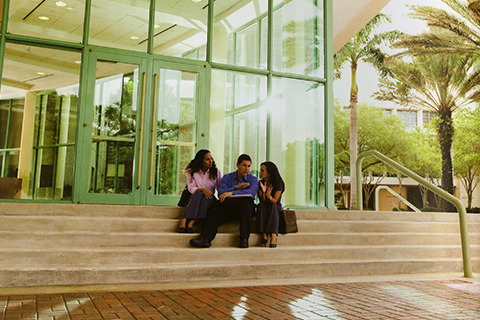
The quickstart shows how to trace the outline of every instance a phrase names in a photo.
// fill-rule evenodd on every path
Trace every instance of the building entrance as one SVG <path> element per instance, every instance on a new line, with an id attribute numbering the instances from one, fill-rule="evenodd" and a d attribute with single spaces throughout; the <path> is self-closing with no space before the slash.
<path id="1" fill-rule="evenodd" d="M 113 58 L 105 54 L 92 52 L 89 62 L 89 74 L 84 112 L 80 114 L 78 149 L 77 155 L 80 168 L 76 167 L 76 199 L 83 203 L 151 204 L 175 205 L 180 192 L 186 184 L 184 169 L 195 154 L 198 138 L 204 136 L 206 124 L 200 121 L 201 115 L 199 106 L 205 81 L 200 81 L 204 74 L 203 68 L 197 65 L 177 65 L 156 60 L 117 55 Z"/>

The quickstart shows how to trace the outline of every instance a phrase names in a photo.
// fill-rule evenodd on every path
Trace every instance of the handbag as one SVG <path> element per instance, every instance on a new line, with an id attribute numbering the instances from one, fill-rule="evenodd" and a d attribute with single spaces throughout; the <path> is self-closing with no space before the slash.
<path id="1" fill-rule="evenodd" d="M 182 193 L 179 201 L 177 205 L 180 207 L 185 207 L 188 205 L 191 195 L 191 194 L 188 190 L 188 185 L 186 185 Z"/>
<path id="2" fill-rule="evenodd" d="M 297 224 L 296 215 L 295 211 L 290 209 L 285 208 L 281 210 L 279 218 L 279 233 L 284 234 L 290 233 L 294 233 L 298 232 L 298 228 Z"/>

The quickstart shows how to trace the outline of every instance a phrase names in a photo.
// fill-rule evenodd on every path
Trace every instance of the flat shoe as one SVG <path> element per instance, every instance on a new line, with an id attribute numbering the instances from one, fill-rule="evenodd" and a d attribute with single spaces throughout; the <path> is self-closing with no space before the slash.
<path id="1" fill-rule="evenodd" d="M 207 239 L 203 237 L 199 239 L 192 239 L 190 240 L 190 244 L 192 247 L 201 248 L 207 248 L 211 246 L 211 242 Z"/>
<path id="2" fill-rule="evenodd" d="M 187 232 L 187 228 L 183 227 L 180 227 L 178 231 L 180 233 L 186 233 Z"/>
<path id="3" fill-rule="evenodd" d="M 247 248 L 249 247 L 248 240 L 249 239 L 245 238 L 240 240 L 239 248 Z"/>
<path id="4" fill-rule="evenodd" d="M 193 227 L 188 227 L 185 232 L 186 233 L 188 233 L 193 234 L 194 232 L 194 231 Z"/>

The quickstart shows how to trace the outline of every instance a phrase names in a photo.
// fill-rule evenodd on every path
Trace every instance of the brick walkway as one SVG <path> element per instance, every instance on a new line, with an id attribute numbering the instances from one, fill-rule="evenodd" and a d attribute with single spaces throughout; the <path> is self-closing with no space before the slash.
<path id="1" fill-rule="evenodd" d="M 125 320 L 132 319 L 271 319 L 480 319 L 480 284 L 459 280 L 448 281 L 425 281 L 381 282 L 305 285 L 288 285 L 276 286 L 150 291 L 58 294 L 18 295 L 0 296 L 0 306 L 3 312 L 2 319 L 74 320 L 119 319 Z"/>

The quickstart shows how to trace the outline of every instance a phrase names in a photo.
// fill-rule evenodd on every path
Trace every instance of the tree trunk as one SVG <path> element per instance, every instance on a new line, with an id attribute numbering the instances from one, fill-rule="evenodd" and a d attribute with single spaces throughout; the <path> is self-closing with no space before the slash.
<path id="1" fill-rule="evenodd" d="M 354 62 L 352 62 L 351 67 L 351 73 L 352 77 L 350 99 L 350 142 L 350 207 L 351 210 L 357 210 L 357 201 L 356 197 L 358 192 L 362 192 L 362 190 L 357 191 L 356 182 L 356 171 L 357 149 L 358 124 L 357 109 L 358 98 L 357 97 L 358 89 L 356 79 L 357 64 Z"/>
<path id="2" fill-rule="evenodd" d="M 440 145 L 441 152 L 442 158 L 442 180 L 441 185 L 442 189 L 449 193 L 453 195 L 454 191 L 453 178 L 453 170 L 451 154 L 452 144 L 452 140 L 454 132 L 454 128 L 452 118 L 452 111 L 447 111 L 439 115 L 439 118 L 437 126 L 438 138 Z M 452 212 L 456 211 L 454 205 L 448 201 L 444 200 L 444 210 L 447 212 Z"/>

